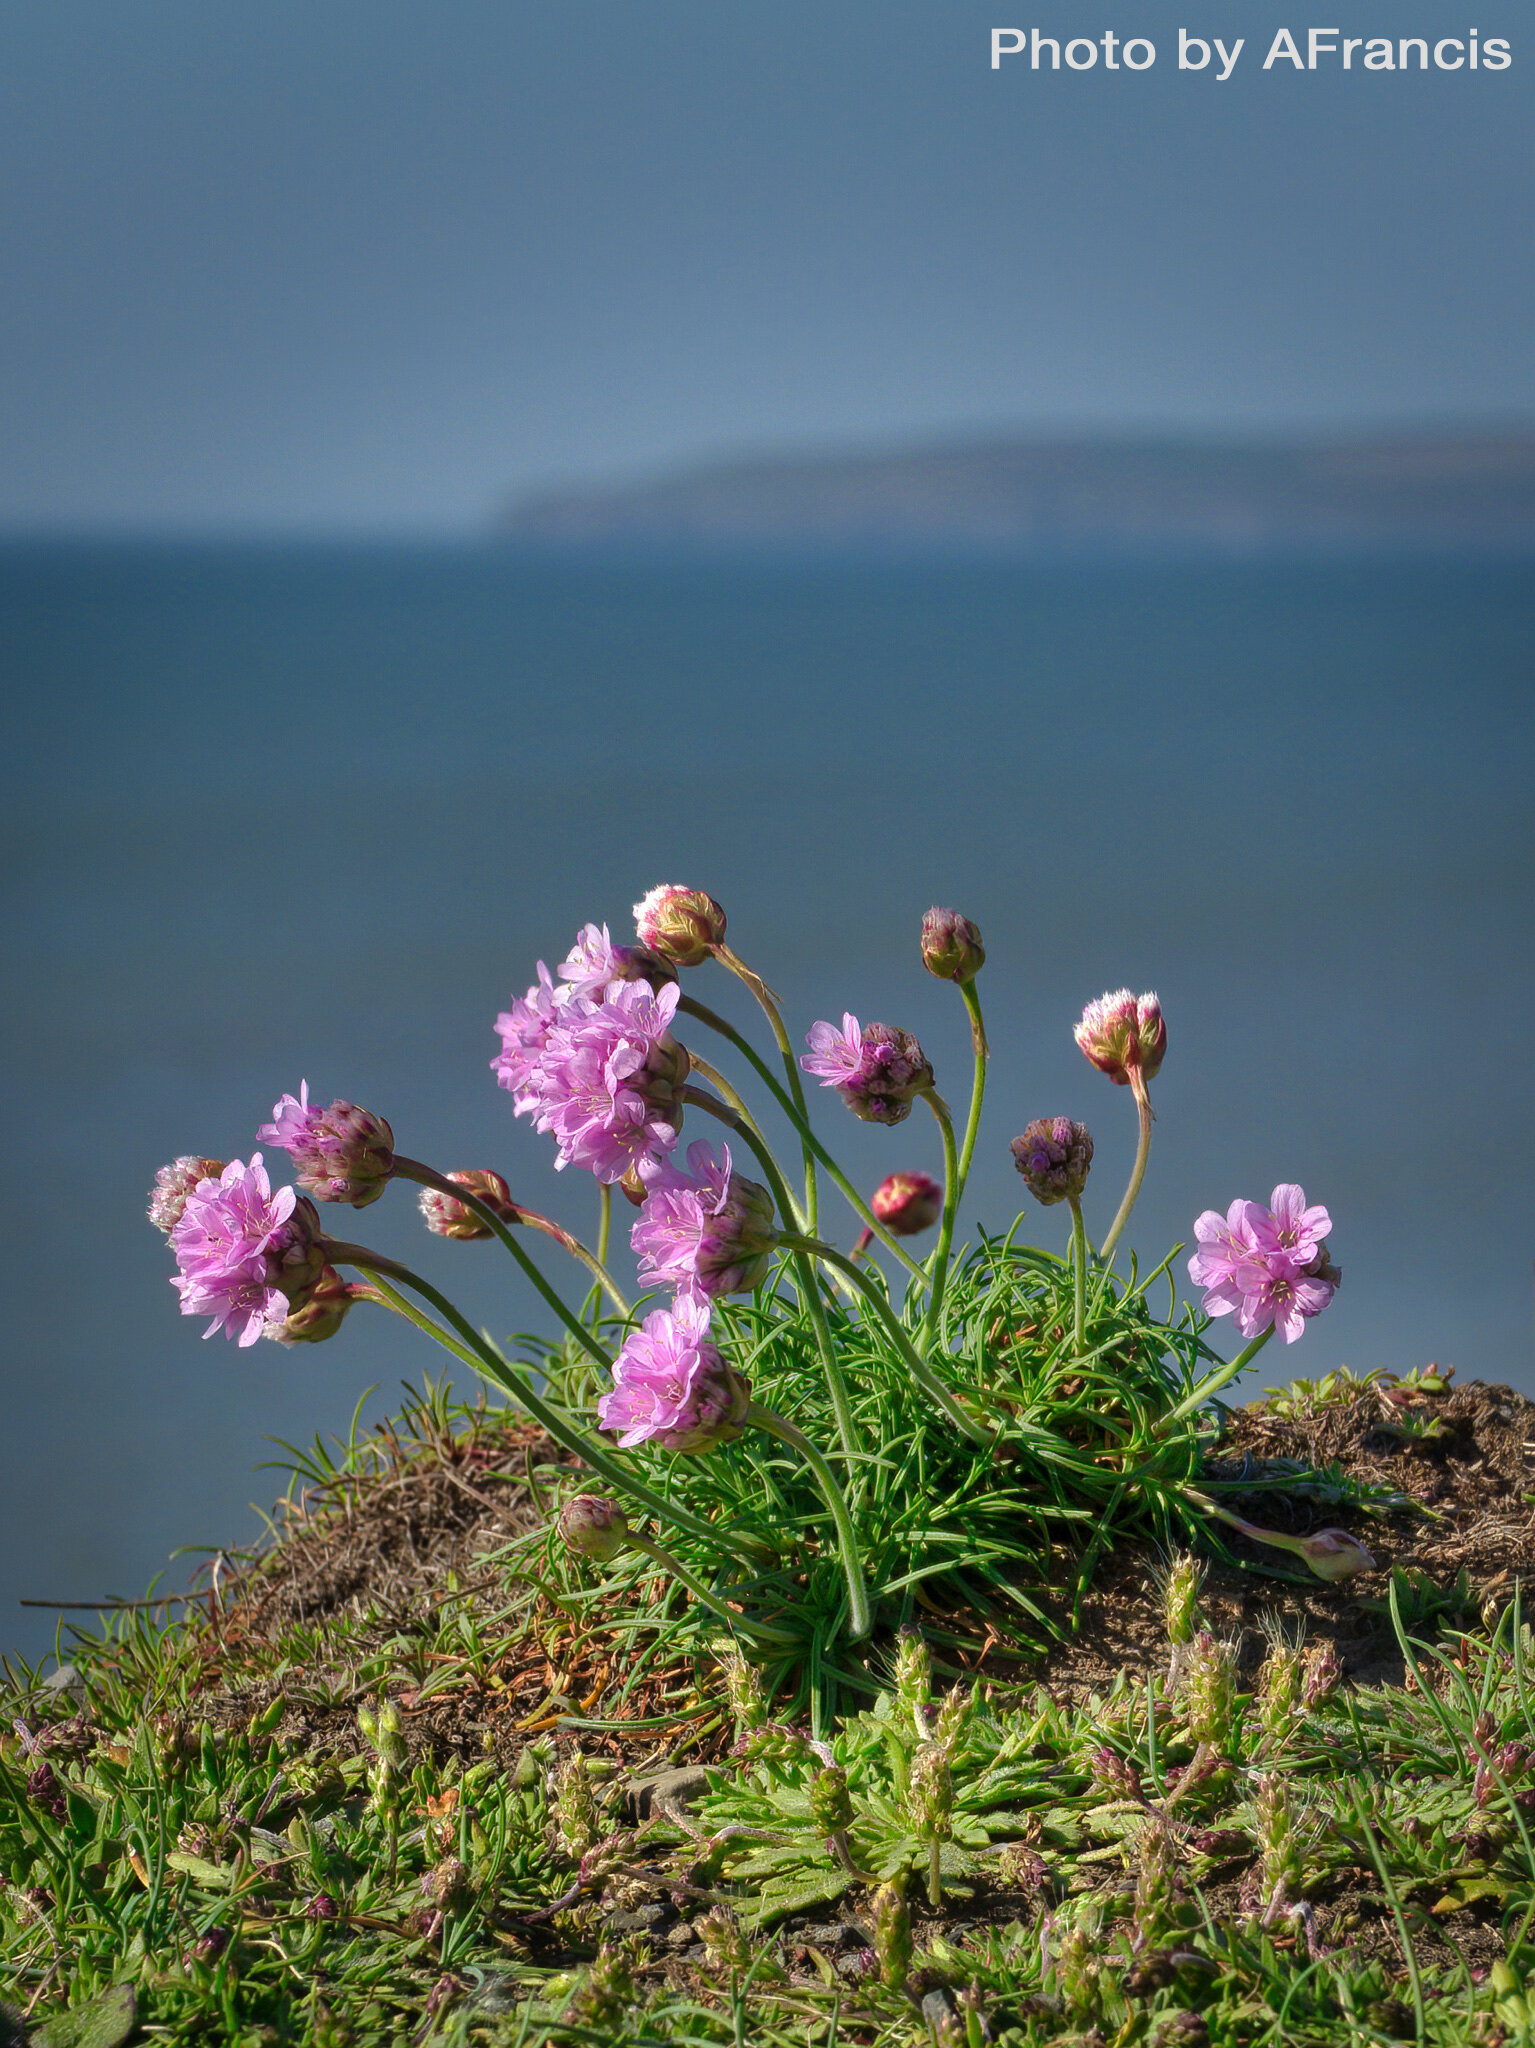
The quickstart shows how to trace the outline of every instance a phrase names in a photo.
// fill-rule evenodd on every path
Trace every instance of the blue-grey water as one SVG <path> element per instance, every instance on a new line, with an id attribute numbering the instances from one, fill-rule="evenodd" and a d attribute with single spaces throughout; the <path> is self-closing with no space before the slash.
<path id="1" fill-rule="evenodd" d="M 581 1230 L 591 1227 L 592 1184 L 550 1174 L 547 1144 L 514 1122 L 487 1069 L 493 1015 L 589 916 L 626 930 L 628 907 L 654 881 L 699 883 L 725 901 L 735 941 L 781 991 L 796 1029 L 847 1008 L 918 1030 L 951 1098 L 966 1093 L 966 1036 L 957 999 L 919 969 L 915 930 L 930 901 L 955 903 L 984 926 L 994 1074 L 971 1211 L 995 1224 L 1017 1208 L 1005 1140 L 1036 1113 L 1080 1116 L 1099 1140 L 1089 1203 L 1103 1227 L 1134 1149 L 1131 1105 L 1083 1062 L 1069 1034 L 1083 1000 L 1122 982 L 1161 991 L 1170 1029 L 1151 1172 L 1131 1238 L 1158 1258 L 1198 1211 L 1292 1178 L 1332 1209 L 1343 1290 L 1291 1351 L 1267 1350 L 1262 1378 L 1438 1361 L 1531 1390 L 1532 710 L 1535 578 L 1514 563 L 1080 564 L 538 561 L 493 548 L 13 546 L 0 551 L 0 669 L 11 732 L 5 758 L 5 1426 L 0 1439 L 0 1645 L 41 1653 L 56 1622 L 17 1600 L 137 1595 L 175 1547 L 246 1540 L 279 1489 L 265 1440 L 340 1430 L 370 1384 L 377 1409 L 431 1362 L 408 1331 L 364 1310 L 327 1346 L 237 1350 L 180 1316 L 142 1199 L 156 1164 L 182 1150 L 243 1155 L 275 1097 L 303 1079 L 388 1114 L 403 1149 L 447 1167 L 492 1165 Z M 358 1218 L 358 1232 L 460 1286 L 466 1310 L 498 1331 L 539 1323 L 497 1249 L 425 1240 L 401 1191 Z M 829 1096 L 823 1126 L 867 1185 L 898 1165 L 937 1166 L 926 1119 L 892 1132 L 855 1125 Z M 710 967 L 698 986 L 744 1022 L 733 988 Z"/>

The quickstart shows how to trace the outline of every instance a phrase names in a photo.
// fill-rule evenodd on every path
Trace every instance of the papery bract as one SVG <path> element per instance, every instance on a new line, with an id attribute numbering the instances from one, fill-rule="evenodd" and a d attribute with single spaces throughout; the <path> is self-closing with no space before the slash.
<path id="1" fill-rule="evenodd" d="M 198 1155 L 182 1155 L 157 1170 L 147 1207 L 148 1219 L 166 1236 L 181 1219 L 188 1195 L 205 1179 L 217 1180 L 224 1172 L 225 1162 Z"/>
<path id="2" fill-rule="evenodd" d="M 639 1258 L 641 1280 L 712 1296 L 751 1291 L 768 1275 L 777 1238 L 772 1197 L 766 1188 L 735 1171 L 728 1145 L 716 1157 L 708 1143 L 700 1140 L 688 1149 L 688 1175 L 668 1163 L 650 1162 L 639 1168 L 647 1198 L 631 1231 L 631 1244 Z"/>
<path id="3" fill-rule="evenodd" d="M 698 1295 L 680 1295 L 671 1310 L 657 1310 L 646 1317 L 639 1331 L 631 1333 L 614 1362 L 614 1388 L 597 1402 L 600 1426 L 616 1434 L 622 1447 L 651 1440 L 660 1448 L 680 1452 L 702 1451 L 738 1435 L 744 1426 L 750 1399 L 749 1386 L 731 1371 L 717 1347 L 708 1341 L 710 1304 Z"/>
<path id="4" fill-rule="evenodd" d="M 701 964 L 724 940 L 727 916 L 718 902 L 705 892 L 676 885 L 661 885 L 651 890 L 633 909 L 640 944 L 680 968 Z"/>
<path id="5" fill-rule="evenodd" d="M 984 964 L 986 955 L 979 928 L 969 919 L 953 910 L 934 906 L 924 915 L 921 932 L 921 952 L 924 965 L 934 976 L 962 984 L 973 980 Z"/>
<path id="6" fill-rule="evenodd" d="M 243 1347 L 260 1340 L 269 1322 L 280 1322 L 310 1299 L 325 1266 L 316 1212 L 291 1186 L 272 1190 L 259 1152 L 248 1162 L 231 1160 L 218 1180 L 206 1179 L 187 1196 L 182 1216 L 168 1237 L 180 1271 L 172 1283 L 180 1292 L 182 1313 L 212 1316 L 205 1337 L 220 1329 Z"/>
<path id="7" fill-rule="evenodd" d="M 1161 1066 L 1166 1048 L 1166 1029 L 1157 995 L 1151 991 L 1137 996 L 1127 988 L 1109 992 L 1087 1005 L 1073 1035 L 1084 1055 L 1117 1085 L 1128 1085 L 1137 1074 L 1142 1082 L 1152 1079 Z"/>

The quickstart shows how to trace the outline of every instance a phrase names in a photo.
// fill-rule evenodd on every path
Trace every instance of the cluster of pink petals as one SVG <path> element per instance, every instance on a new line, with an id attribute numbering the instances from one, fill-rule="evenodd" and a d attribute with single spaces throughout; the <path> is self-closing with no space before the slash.
<path id="1" fill-rule="evenodd" d="M 1151 1080 L 1159 1070 L 1166 1052 L 1166 1028 L 1157 995 L 1150 991 L 1137 996 L 1127 988 L 1110 992 L 1089 1003 L 1073 1033 L 1084 1055 L 1117 1085 L 1132 1085 L 1132 1076 L 1138 1075 L 1141 1081 Z"/>
<path id="2" fill-rule="evenodd" d="M 491 1064 L 500 1085 L 512 1093 L 514 1110 L 557 1139 L 559 1168 L 580 1165 L 604 1183 L 614 1183 L 645 1162 L 662 1158 L 675 1147 L 682 1114 L 681 1091 L 687 1072 L 687 1055 L 670 1035 L 679 994 L 675 984 L 655 988 L 631 975 L 650 971 L 637 949 L 613 947 L 605 927 L 586 926 L 561 966 L 558 986 L 543 961 L 538 963 L 538 981 L 496 1021 L 503 1048 Z"/>
<path id="3" fill-rule="evenodd" d="M 835 1088 L 848 1107 L 863 1120 L 895 1125 L 906 1117 L 917 1094 L 932 1086 L 933 1071 L 915 1038 L 905 1031 L 875 1023 L 863 1028 L 855 1015 L 845 1012 L 841 1031 L 825 1020 L 815 1023 L 805 1038 L 810 1051 L 799 1060 L 802 1069 L 828 1087 Z"/>
<path id="4" fill-rule="evenodd" d="M 614 1387 L 598 1401 L 599 1423 L 626 1447 L 647 1441 L 674 1452 L 700 1452 L 739 1434 L 745 1423 L 750 1398 L 748 1386 L 730 1371 L 717 1347 L 708 1341 L 710 1304 L 701 1294 L 680 1295 L 671 1309 L 654 1311 L 628 1338 L 614 1361 Z"/>
<path id="5" fill-rule="evenodd" d="M 308 1299 L 324 1269 L 314 1210 L 288 1186 L 273 1193 L 259 1152 L 248 1161 L 231 1160 L 217 1180 L 203 1179 L 186 1197 L 181 1216 L 168 1235 L 180 1272 L 171 1282 L 180 1292 L 182 1313 L 212 1316 L 205 1337 L 222 1328 L 226 1336 L 248 1347 Z"/>
<path id="6" fill-rule="evenodd" d="M 1193 1225 L 1199 1249 L 1189 1260 L 1190 1279 L 1205 1290 L 1203 1308 L 1211 1316 L 1234 1314 L 1242 1334 L 1251 1340 L 1274 1325 L 1288 1344 L 1300 1337 L 1305 1321 L 1321 1312 L 1331 1300 L 1339 1277 L 1327 1258 L 1326 1241 L 1332 1226 L 1328 1211 L 1320 1205 L 1308 1206 L 1298 1184 L 1281 1184 L 1273 1190 L 1269 1208 L 1248 1200 L 1233 1201 L 1225 1216 L 1206 1210 Z"/>
<path id="7" fill-rule="evenodd" d="M 275 1104 L 271 1121 L 257 1129 L 258 1140 L 286 1151 L 292 1160 L 299 1186 L 315 1199 L 365 1206 L 380 1197 L 394 1169 L 393 1132 L 386 1120 L 349 1102 L 337 1100 L 322 1109 L 310 1105 L 305 1080 L 298 1099 L 287 1093 Z"/>
<path id="8" fill-rule="evenodd" d="M 687 1150 L 688 1174 L 665 1162 L 648 1163 L 639 1170 L 647 1194 L 631 1233 L 631 1244 L 639 1258 L 641 1279 L 708 1296 L 750 1292 L 767 1277 L 777 1239 L 772 1198 L 767 1189 L 735 1171 L 728 1145 L 722 1145 L 718 1157 L 706 1141 L 698 1141 Z"/>

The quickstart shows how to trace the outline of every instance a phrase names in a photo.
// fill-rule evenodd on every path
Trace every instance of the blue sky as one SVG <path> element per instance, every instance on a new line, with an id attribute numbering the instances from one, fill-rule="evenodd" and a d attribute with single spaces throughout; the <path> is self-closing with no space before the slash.
<path id="1" fill-rule="evenodd" d="M 1275 425 L 1528 417 L 1535 409 L 1530 219 L 1535 51 L 1510 0 L 1466 12 L 1457 0 L 1337 0 L 1318 20 L 1350 34 L 1508 35 L 1512 69 L 1407 76 L 1259 68 L 1274 31 L 1312 26 L 1280 0 L 1018 0 L 773 0 L 559 0 L 12 0 L 0 16 L 0 377 L 9 415 L 0 467 L 0 526 L 449 531 L 477 527 L 506 495 L 571 478 L 619 476 L 740 447 L 812 446 L 1001 426 Z M 991 72 L 989 31 L 999 20 L 1060 34 L 1149 35 L 1160 53 L 1146 74 Z M 1176 71 L 1177 27 L 1248 41 L 1230 80 Z"/>

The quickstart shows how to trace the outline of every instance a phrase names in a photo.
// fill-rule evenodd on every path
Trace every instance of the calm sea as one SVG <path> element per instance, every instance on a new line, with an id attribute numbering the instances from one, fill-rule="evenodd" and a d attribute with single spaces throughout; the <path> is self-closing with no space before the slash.
<path id="1" fill-rule="evenodd" d="M 550 1174 L 545 1143 L 514 1123 L 487 1070 L 494 1013 L 590 917 L 626 930 L 629 905 L 656 880 L 698 882 L 725 901 L 738 947 L 781 991 L 797 1029 L 847 1008 L 918 1030 L 951 1097 L 967 1087 L 960 1006 L 918 966 L 915 930 L 929 902 L 952 902 L 982 923 L 990 952 L 983 984 L 996 1060 L 973 1213 L 995 1224 L 1017 1208 L 1005 1140 L 1037 1113 L 1081 1116 L 1099 1139 L 1091 1196 L 1106 1221 L 1133 1150 L 1132 1110 L 1074 1051 L 1069 1029 L 1084 999 L 1124 982 L 1161 991 L 1171 1030 L 1150 1178 L 1131 1238 L 1158 1258 L 1200 1210 L 1293 1178 L 1331 1208 L 1344 1285 L 1331 1310 L 1263 1378 L 1436 1360 L 1531 1391 L 1532 703 L 1535 582 L 1525 564 L 1092 565 L 574 562 L 465 549 L 33 547 L 0 550 L 0 665 L 11 736 L 5 759 L 5 1429 L 0 1435 L 0 1644 L 40 1653 L 55 1622 L 16 1601 L 138 1594 L 175 1548 L 244 1541 L 281 1487 L 266 1440 L 341 1430 L 369 1385 L 376 1413 L 432 1361 L 381 1317 L 320 1348 L 237 1350 L 180 1318 L 142 1198 L 157 1163 L 181 1150 L 243 1155 L 275 1097 L 303 1079 L 388 1114 L 404 1149 L 444 1166 L 498 1166 L 522 1195 L 589 1229 L 592 1187 Z M 374 1243 L 419 1257 L 496 1331 L 539 1326 L 495 1248 L 424 1241 L 402 1196 L 358 1219 Z M 824 1127 L 866 1184 L 898 1166 L 937 1164 L 929 1130 L 858 1127 L 832 1102 Z M 709 968 L 699 986 L 745 1021 L 729 987 Z"/>

